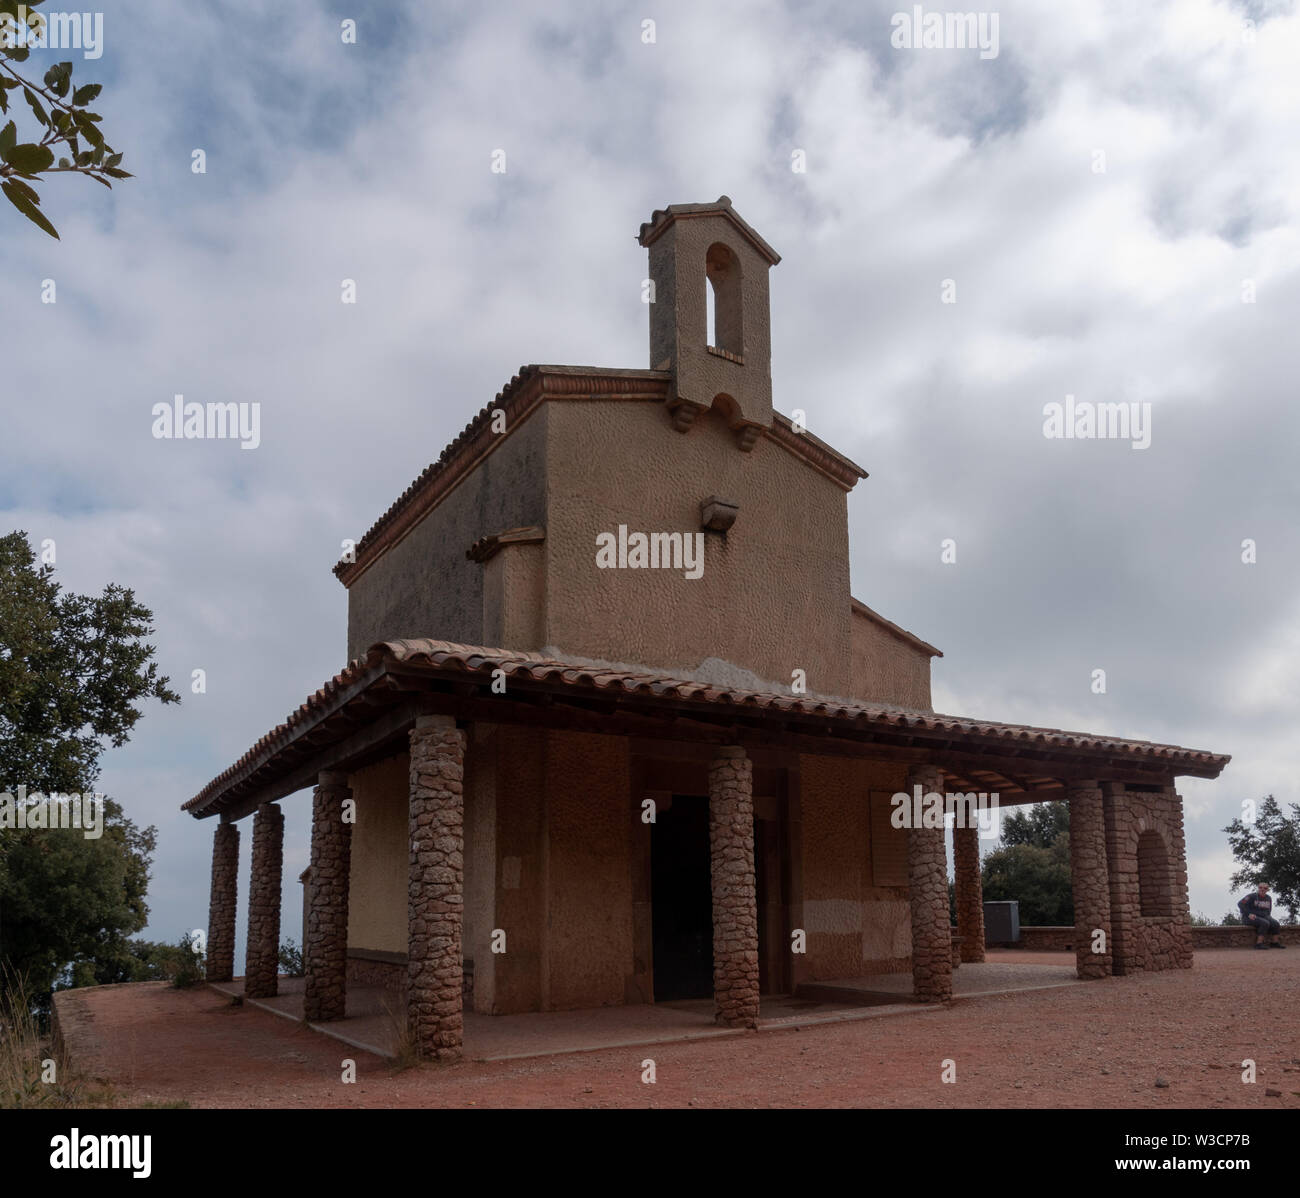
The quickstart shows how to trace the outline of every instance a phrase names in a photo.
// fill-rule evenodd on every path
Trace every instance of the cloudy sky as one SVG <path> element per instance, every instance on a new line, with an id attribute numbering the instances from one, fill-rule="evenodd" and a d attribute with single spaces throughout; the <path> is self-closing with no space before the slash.
<path id="1" fill-rule="evenodd" d="M 104 14 L 104 56 L 75 63 L 74 82 L 101 81 L 104 128 L 136 177 L 109 191 L 63 176 L 41 188 L 58 243 L 4 206 L 0 303 L 7 344 L 0 483 L 4 527 L 56 541 L 58 580 L 77 591 L 124 583 L 155 611 L 160 662 L 186 700 L 179 708 L 150 708 L 130 746 L 107 754 L 101 786 L 159 832 L 148 935 L 169 940 L 205 924 L 212 827 L 177 808 L 345 663 L 345 592 L 329 571 L 344 538 L 356 537 L 525 362 L 648 366 L 638 227 L 656 207 L 726 195 L 784 258 L 772 275 L 774 401 L 871 472 L 850 497 L 854 595 L 946 651 L 934 671 L 937 710 L 1162 741 L 1234 755 L 1220 781 L 1185 780 L 1192 907 L 1217 917 L 1233 904 L 1223 828 L 1248 797 L 1300 801 L 1294 750 L 1300 706 L 1300 483 L 1296 474 L 1300 20 L 1290 3 L 1002 2 L 996 52 L 891 47 L 893 2 L 432 4 L 145 0 Z M 261 445 L 154 439 L 152 407 L 180 393 L 188 400 L 260 403 Z M 1150 403 L 1151 443 L 1044 438 L 1043 407 L 1070 394 L 1079 403 Z M 300 871 L 308 862 L 309 793 L 287 800 L 284 934 L 299 937 Z M 240 961 L 250 836 L 242 846 Z M 192 670 L 206 670 L 207 693 L 189 694 Z M 340 303 L 342 279 L 355 280 L 358 303 Z M 36 51 L 40 69 L 68 54 Z"/>

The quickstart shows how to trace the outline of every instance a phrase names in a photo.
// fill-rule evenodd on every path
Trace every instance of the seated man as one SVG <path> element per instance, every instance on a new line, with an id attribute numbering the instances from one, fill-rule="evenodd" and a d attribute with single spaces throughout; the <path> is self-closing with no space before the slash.
<path id="1" fill-rule="evenodd" d="M 1256 934 L 1255 949 L 1285 948 L 1279 939 L 1280 925 L 1271 915 L 1272 902 L 1268 884 L 1260 882 L 1256 893 L 1246 895 L 1238 904 L 1245 924 L 1254 927 Z M 1265 941 L 1271 935 L 1271 941 Z"/>

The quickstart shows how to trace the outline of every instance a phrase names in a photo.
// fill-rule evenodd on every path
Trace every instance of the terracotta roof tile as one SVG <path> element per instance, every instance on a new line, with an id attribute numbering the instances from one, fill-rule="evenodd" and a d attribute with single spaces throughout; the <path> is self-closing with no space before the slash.
<path id="1" fill-rule="evenodd" d="M 427 639 L 406 639 L 378 643 L 364 657 L 350 663 L 185 804 L 183 810 L 199 811 L 247 774 L 266 765 L 297 738 L 300 728 L 335 704 L 352 687 L 366 688 L 392 664 L 423 666 L 438 670 L 488 675 L 500 668 L 506 675 L 569 688 L 648 695 L 706 705 L 727 706 L 815 716 L 862 726 L 910 728 L 962 737 L 1083 750 L 1117 758 L 1190 766 L 1216 776 L 1231 757 L 1169 745 L 1024 725 L 975 720 L 913 709 L 809 695 L 803 696 L 722 687 L 640 668 Z"/>

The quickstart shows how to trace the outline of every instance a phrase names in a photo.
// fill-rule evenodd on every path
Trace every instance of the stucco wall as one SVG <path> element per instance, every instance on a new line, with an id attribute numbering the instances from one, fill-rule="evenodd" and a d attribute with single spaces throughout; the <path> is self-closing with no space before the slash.
<path id="1" fill-rule="evenodd" d="M 486 645 L 521 650 L 540 650 L 545 642 L 545 549 L 543 544 L 510 544 L 503 547 L 482 565 L 484 602 L 483 638 Z"/>
<path id="2" fill-rule="evenodd" d="M 514 527 L 545 523 L 545 429 L 550 405 L 542 404 L 534 411 L 403 539 L 369 567 L 350 587 L 348 610 L 348 658 L 355 659 L 376 641 L 412 637 L 431 637 L 473 644 L 483 644 L 483 565 L 467 560 L 464 553 L 476 539 Z"/>
<path id="3" fill-rule="evenodd" d="M 800 760 L 800 794 L 802 825 L 803 920 L 807 934 L 807 981 L 813 981 L 906 969 L 911 954 L 910 919 L 906 885 L 879 884 L 873 864 L 872 842 L 873 822 L 877 835 L 906 836 L 870 814 L 872 803 L 887 805 L 888 795 L 904 787 L 905 769 L 890 764 L 829 757 L 803 756 Z M 885 852 L 880 860 L 892 862 L 898 854 Z M 890 870 L 888 881 L 898 881 L 897 871 Z"/>
<path id="4" fill-rule="evenodd" d="M 853 609 L 851 624 L 852 662 L 852 696 L 859 699 L 927 710 L 931 710 L 930 654 L 908 644 L 863 613 Z"/>
<path id="5" fill-rule="evenodd" d="M 545 832 L 544 776 L 546 732 L 541 729 L 502 727 L 496 735 L 496 925 L 506 933 L 507 952 L 496 956 L 490 963 L 495 975 L 493 1005 L 488 1009 L 496 1013 L 541 1010 L 545 985 L 543 970 L 547 963 L 544 951 L 546 878 L 549 861 Z M 476 974 L 479 967 L 476 950 Z"/>
<path id="6" fill-rule="evenodd" d="M 496 783 L 500 728 L 478 722 L 471 729 L 468 737 L 463 786 L 464 801 L 464 920 L 462 932 L 463 957 L 473 963 L 473 1010 L 491 1012 L 495 1000 L 495 966 L 498 956 L 491 952 L 491 937 L 496 925 L 497 872 L 496 867 Z"/>
<path id="7" fill-rule="evenodd" d="M 506 954 L 486 954 L 482 931 L 474 936 L 475 1009 L 500 1013 L 579 1008 L 622 1003 L 633 960 L 631 867 L 629 855 L 630 778 L 627 739 L 588 734 L 501 727 L 490 736 L 495 755 L 496 808 L 494 821 L 497 839 L 494 925 L 506 932 Z M 491 996 L 480 995 L 480 977 L 491 971 Z M 482 882 L 469 879 L 466 888 L 481 903 Z M 477 870 L 486 854 L 477 850 L 471 860 Z"/>
<path id="8" fill-rule="evenodd" d="M 407 952 L 408 869 L 407 835 L 408 829 L 409 754 L 400 754 L 351 775 L 349 781 L 356 807 L 356 821 L 352 830 L 348 922 L 348 949 L 403 953 Z"/>
<path id="9" fill-rule="evenodd" d="M 547 825 L 549 842 L 547 954 L 549 982 L 548 1009 L 566 1009 L 623 1003 L 626 978 L 632 971 L 632 895 L 629 837 L 630 780 L 627 739 L 568 732 L 549 733 L 546 771 Z"/>
<path id="10" fill-rule="evenodd" d="M 593 401 L 552 404 L 546 431 L 551 490 L 547 516 L 547 644 L 586 657 L 690 670 L 711 657 L 742 666 L 769 682 L 789 686 L 794 668 L 806 670 L 808 690 L 848 695 L 851 685 L 849 565 L 846 492 L 769 440 L 760 439 L 749 454 L 742 452 L 719 414 L 705 413 L 686 434 L 676 432 L 660 404 Z M 716 494 L 739 504 L 737 523 L 725 534 L 704 534 L 704 575 L 695 581 L 672 569 L 603 569 L 596 567 L 596 535 L 626 524 L 629 531 L 698 533 L 701 501 Z"/>

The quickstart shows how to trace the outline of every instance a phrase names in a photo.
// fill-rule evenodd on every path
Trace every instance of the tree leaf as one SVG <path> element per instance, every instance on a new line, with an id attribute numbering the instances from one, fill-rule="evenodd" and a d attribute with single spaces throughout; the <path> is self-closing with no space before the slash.
<path id="1" fill-rule="evenodd" d="M 44 108 L 35 94 L 31 89 L 24 87 L 24 93 L 25 97 L 33 112 L 41 123 L 47 127 L 50 125 L 50 120 Z"/>
<path id="2" fill-rule="evenodd" d="M 95 147 L 102 145 L 104 141 L 103 135 L 93 123 L 83 117 L 86 115 L 79 111 L 75 114 L 74 119 L 83 136 Z"/>
<path id="3" fill-rule="evenodd" d="M 13 121 L 9 121 L 0 131 L 0 159 L 16 146 L 16 126 Z"/>
<path id="4" fill-rule="evenodd" d="M 69 91 L 72 62 L 63 62 L 51 66 L 44 76 L 44 82 L 48 88 L 61 98 Z"/>
<path id="5" fill-rule="evenodd" d="M 102 89 L 102 85 L 98 84 L 90 84 L 77 88 L 73 95 L 73 103 L 78 106 L 82 106 L 91 102 L 98 96 Z"/>
<path id="6" fill-rule="evenodd" d="M 30 143 L 22 143 L 15 146 L 3 155 L 4 161 L 22 174 L 33 175 L 48 168 L 54 161 L 54 154 L 48 147 Z"/>
<path id="7" fill-rule="evenodd" d="M 54 227 L 31 201 L 14 187 L 14 181 L 8 180 L 0 185 L 0 189 L 15 207 L 29 219 L 44 231 L 54 238 L 59 240 L 59 235 Z"/>
<path id="8" fill-rule="evenodd" d="M 105 168 L 103 172 L 111 177 L 120 179 L 127 178 L 131 178 L 136 177 L 132 174 L 117 168 Z"/>
<path id="9" fill-rule="evenodd" d="M 33 204 L 39 204 L 39 197 L 35 190 L 24 182 L 16 178 L 14 178 L 9 181 L 14 188 L 29 199 Z"/>

